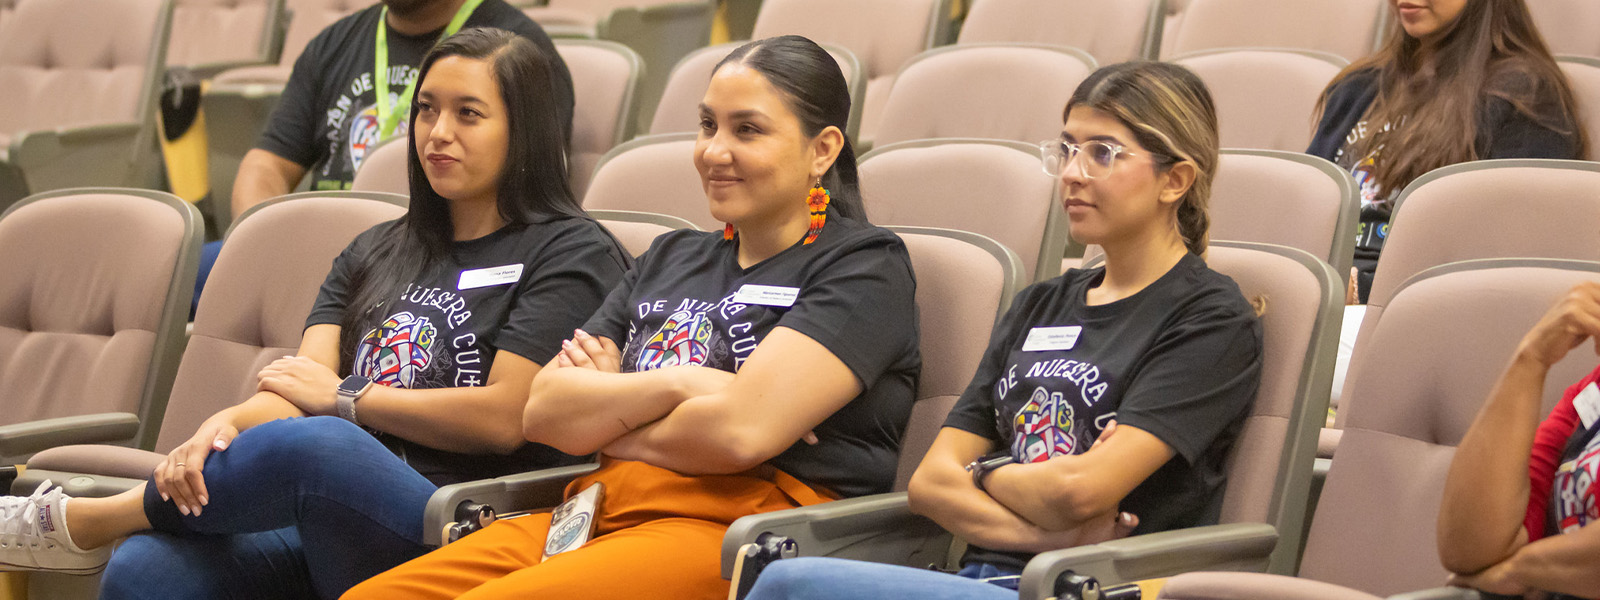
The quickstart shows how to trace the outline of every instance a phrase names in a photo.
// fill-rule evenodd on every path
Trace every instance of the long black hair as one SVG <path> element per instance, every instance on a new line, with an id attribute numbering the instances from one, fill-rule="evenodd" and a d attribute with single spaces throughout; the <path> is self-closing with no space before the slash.
<path id="1" fill-rule="evenodd" d="M 550 84 L 553 60 L 529 41 L 510 32 L 493 28 L 470 28 L 440 41 L 423 59 L 416 78 L 418 89 L 435 63 L 450 56 L 491 61 L 508 119 L 508 148 L 498 185 L 497 204 L 500 217 L 509 224 L 526 224 L 552 217 L 588 218 L 569 187 L 566 166 L 566 139 Z M 385 318 L 376 309 L 404 293 L 404 287 L 428 269 L 450 259 L 454 229 L 448 201 L 433 190 L 421 165 L 415 135 L 410 133 L 408 164 L 411 200 L 407 214 L 386 231 L 355 271 L 350 286 L 354 290 L 343 320 L 340 343 L 342 371 L 349 369 L 361 336 L 371 328 L 371 320 Z M 418 111 L 413 98 L 408 132 L 415 132 Z"/>
<path id="2" fill-rule="evenodd" d="M 798 117 L 805 135 L 814 137 L 828 126 L 835 126 L 842 132 L 846 131 L 851 107 L 851 99 L 846 80 L 837 63 L 828 52 L 808 38 L 794 34 L 753 41 L 736 49 L 719 63 L 713 73 L 730 63 L 741 64 L 758 72 L 781 93 L 787 107 Z M 867 221 L 860 191 L 855 153 L 849 139 L 845 137 L 842 148 L 834 163 L 822 178 L 824 187 L 830 191 L 830 205 L 842 216 L 861 221 Z"/>

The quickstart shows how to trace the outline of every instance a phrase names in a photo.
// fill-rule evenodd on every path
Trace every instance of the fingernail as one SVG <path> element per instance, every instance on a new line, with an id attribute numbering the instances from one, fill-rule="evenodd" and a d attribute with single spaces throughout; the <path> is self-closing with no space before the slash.
<path id="1" fill-rule="evenodd" d="M 198 517 L 201 515 L 201 508 L 197 506 L 198 507 L 193 507 L 193 516 Z"/>
<path id="2" fill-rule="evenodd" d="M 179 505 L 178 508 L 181 514 L 185 516 L 189 516 L 190 514 L 189 508 L 185 505 Z"/>
<path id="3" fill-rule="evenodd" d="M 587 337 L 590 335 L 589 334 L 581 329 L 576 329 L 578 330 L 575 330 L 577 335 L 581 337 Z"/>
<path id="4" fill-rule="evenodd" d="M 201 506 L 205 506 L 208 505 L 208 497 L 206 496 L 200 496 L 199 501 L 200 499 Z"/>
<path id="5" fill-rule="evenodd" d="M 213 445 L 215 449 L 219 450 L 225 450 L 227 446 L 227 441 L 219 439 L 215 440 Z"/>
<path id="6" fill-rule="evenodd" d="M 164 502 L 166 502 L 171 501 L 169 497 L 166 493 L 162 493 L 160 494 Z"/>

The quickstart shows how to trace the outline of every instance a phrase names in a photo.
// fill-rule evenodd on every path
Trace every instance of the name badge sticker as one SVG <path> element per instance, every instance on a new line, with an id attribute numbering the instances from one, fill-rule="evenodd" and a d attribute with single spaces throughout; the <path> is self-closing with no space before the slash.
<path id="1" fill-rule="evenodd" d="M 746 284 L 735 294 L 733 301 L 737 303 L 784 307 L 792 307 L 798 297 L 799 288 L 795 287 L 773 286 L 750 284 Z"/>
<path id="2" fill-rule="evenodd" d="M 1590 383 L 1574 397 L 1573 404 L 1585 429 L 1592 427 L 1596 421 L 1600 419 L 1600 388 L 1594 383 Z"/>
<path id="3" fill-rule="evenodd" d="M 520 280 L 524 267 L 521 263 L 463 271 L 459 275 L 458 290 L 467 290 L 515 283 Z"/>
<path id="4" fill-rule="evenodd" d="M 1082 326 L 1062 326 L 1060 327 L 1036 327 L 1031 329 L 1022 348 L 1025 352 L 1071 350 L 1075 345 L 1082 331 Z"/>

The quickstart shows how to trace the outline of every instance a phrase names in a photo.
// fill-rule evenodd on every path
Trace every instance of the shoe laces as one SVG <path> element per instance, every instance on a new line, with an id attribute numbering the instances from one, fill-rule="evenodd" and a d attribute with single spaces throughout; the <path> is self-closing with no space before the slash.
<path id="1" fill-rule="evenodd" d="M 37 550 L 43 545 L 50 549 L 55 549 L 56 543 L 43 536 L 37 516 L 38 509 L 50 502 L 46 498 L 54 485 L 49 481 L 44 481 L 32 495 L 27 497 L 13 496 L 0 496 L 0 550 L 29 547 Z"/>

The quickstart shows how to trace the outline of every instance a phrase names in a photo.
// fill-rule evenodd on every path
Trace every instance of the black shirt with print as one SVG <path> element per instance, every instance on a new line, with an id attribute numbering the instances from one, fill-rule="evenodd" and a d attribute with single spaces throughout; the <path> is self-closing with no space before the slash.
<path id="1" fill-rule="evenodd" d="M 311 40 L 295 64 L 289 80 L 257 146 L 308 169 L 312 190 L 347 190 L 366 154 L 381 141 L 374 90 L 376 31 L 384 5 L 377 3 L 330 25 Z M 462 28 L 493 27 L 510 31 L 530 40 L 552 61 L 552 86 L 561 121 L 570 130 L 574 100 L 571 76 L 547 34 L 525 14 L 501 0 L 484 0 L 465 21 Z M 396 100 L 414 79 L 423 58 L 441 36 L 443 29 L 421 35 L 407 35 L 388 28 L 389 91 L 401 116 L 393 135 L 406 132 L 410 107 Z"/>
<path id="2" fill-rule="evenodd" d="M 482 238 L 454 243 L 450 259 L 427 270 L 395 297 L 369 311 L 371 326 L 360 342 L 348 371 L 387 386 L 411 389 L 485 386 L 497 351 L 507 351 L 542 365 L 559 351 L 561 342 L 588 318 L 626 271 L 628 259 L 607 233 L 593 220 L 575 217 L 543 217 L 530 224 L 510 224 Z M 575 464 L 583 460 L 541 444 L 528 443 L 509 455 L 470 455 L 431 448 L 387 434 L 375 434 L 412 467 L 437 485 L 501 476 L 536 469 Z M 397 220 L 377 225 L 357 237 L 335 260 L 306 324 L 341 324 L 356 292 L 350 284 L 361 265 L 369 263 L 374 246 L 401 226 Z"/>
<path id="3" fill-rule="evenodd" d="M 915 282 L 906 247 L 892 232 L 838 216 L 830 208 L 823 231 L 812 245 L 797 244 L 758 264 L 743 269 L 738 265 L 736 241 L 723 241 L 721 232 L 674 231 L 658 238 L 583 329 L 619 343 L 623 348 L 623 372 L 638 372 L 666 366 L 692 364 L 736 372 L 773 327 L 790 327 L 823 345 L 855 374 L 864 391 L 814 429 L 819 444 L 798 442 L 767 462 L 804 482 L 848 497 L 889 491 L 895 476 L 899 448 L 914 398 L 914 386 L 921 367 L 914 296 Z M 737 302 L 736 298 L 745 285 L 772 286 L 798 293 L 790 307 Z"/>
<path id="4" fill-rule="evenodd" d="M 1223 495 L 1224 460 L 1258 388 L 1261 370 L 1262 334 L 1253 310 L 1232 280 L 1210 269 L 1191 253 L 1155 282 L 1130 297 L 1102 305 L 1087 305 L 1086 294 L 1104 278 L 1104 268 L 1073 271 L 1023 290 L 995 330 L 977 373 L 944 424 L 993 440 L 1022 464 L 1086 452 L 1110 420 L 1153 434 L 1177 454 L 1125 497 L 1119 508 L 1140 519 L 1136 534 L 1216 523 Z M 980 561 L 1019 571 L 1032 555 L 970 547 L 963 562 Z M 1038 348 L 1027 343 L 1033 329 L 1077 327 L 1076 340 Z"/>

